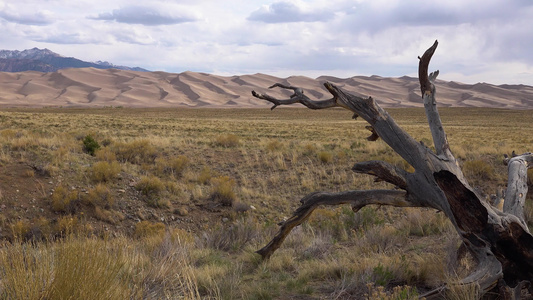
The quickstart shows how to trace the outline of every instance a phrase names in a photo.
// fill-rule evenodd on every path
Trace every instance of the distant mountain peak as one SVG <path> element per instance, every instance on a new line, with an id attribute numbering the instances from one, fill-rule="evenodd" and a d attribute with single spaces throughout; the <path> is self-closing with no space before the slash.
<path id="1" fill-rule="evenodd" d="M 144 71 L 149 71 L 138 67 L 119 66 L 105 61 L 98 61 L 95 63 L 83 61 L 72 57 L 65 57 L 46 48 L 42 49 L 35 47 L 33 48 L 20 51 L 18 50 L 0 50 L 0 72 L 19 72 L 28 71 L 51 72 L 66 68 L 79 68 L 92 67 L 100 69 L 105 69 L 114 68 L 123 70 Z"/>
<path id="2" fill-rule="evenodd" d="M 20 51 L 18 50 L 0 50 L 0 58 L 9 59 L 39 59 L 47 56 L 62 57 L 62 56 L 46 48 L 42 49 L 35 47 L 33 48 Z"/>

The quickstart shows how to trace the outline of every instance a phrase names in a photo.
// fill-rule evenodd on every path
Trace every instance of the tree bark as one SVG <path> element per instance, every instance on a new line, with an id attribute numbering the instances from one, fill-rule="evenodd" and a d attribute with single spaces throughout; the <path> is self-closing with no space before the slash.
<path id="1" fill-rule="evenodd" d="M 462 280 L 463 284 L 477 282 L 483 294 L 497 286 L 516 295 L 515 289 L 530 288 L 533 275 L 533 237 L 530 233 L 525 221 L 523 209 L 527 192 L 527 169 L 533 167 L 533 154 L 529 153 L 504 159 L 508 165 L 509 177 L 503 212 L 498 211 L 486 202 L 470 187 L 450 149 L 437 107 L 434 82 L 438 75 L 438 71 L 428 74 L 429 63 L 438 45 L 437 40 L 419 59 L 419 78 L 424 106 L 435 148 L 435 152 L 413 138 L 402 129 L 387 112 L 378 105 L 372 97 L 365 98 L 350 94 L 328 82 L 323 84 L 333 97 L 323 101 L 314 101 L 306 96 L 301 88 L 276 84 L 269 88 L 277 87 L 294 90 L 294 94 L 288 99 L 280 100 L 270 96 L 252 91 L 253 96 L 273 103 L 273 109 L 280 105 L 300 103 L 311 109 L 321 109 L 333 107 L 342 107 L 353 112 L 355 118 L 359 116 L 369 123 L 368 129 L 372 132 L 370 140 L 381 138 L 416 170 L 412 174 L 381 161 L 360 162 L 354 165 L 353 171 L 375 176 L 377 181 L 384 181 L 394 184 L 399 190 L 350 191 L 338 193 L 314 193 L 304 197 L 301 201 L 301 206 L 296 210 L 291 218 L 281 224 L 279 232 L 266 246 L 257 251 L 264 259 L 268 258 L 279 248 L 290 231 L 308 218 L 315 208 L 321 205 L 332 205 L 351 204 L 354 211 L 371 204 L 389 205 L 403 207 L 428 207 L 442 211 L 451 221 L 464 243 L 477 261 L 477 269 L 470 275 Z M 442 287 L 426 295 L 430 297 L 440 293 L 447 287 Z"/>

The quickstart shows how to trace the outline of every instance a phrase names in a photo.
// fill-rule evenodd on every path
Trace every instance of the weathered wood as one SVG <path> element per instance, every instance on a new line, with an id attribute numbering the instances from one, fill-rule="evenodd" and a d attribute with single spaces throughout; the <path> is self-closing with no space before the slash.
<path id="1" fill-rule="evenodd" d="M 299 225 L 307 219 L 315 208 L 321 205 L 332 205 L 351 204 L 354 211 L 371 204 L 389 205 L 403 207 L 428 207 L 440 210 L 449 218 L 466 246 L 477 261 L 477 268 L 467 277 L 456 284 L 478 283 L 482 294 L 499 286 L 501 290 L 513 290 L 512 294 L 516 295 L 522 287 L 531 287 L 530 283 L 533 277 L 533 236 L 529 233 L 523 213 L 525 199 L 527 192 L 527 169 L 533 166 L 533 154 L 529 153 L 518 156 L 513 152 L 512 158 L 506 157 L 505 161 L 509 166 L 509 176 L 503 212 L 496 209 L 483 200 L 469 185 L 450 149 L 437 107 L 435 81 L 438 75 L 438 71 L 428 74 L 429 63 L 438 45 L 436 41 L 420 58 L 419 69 L 419 77 L 425 110 L 435 147 L 435 152 L 418 142 L 402 129 L 387 112 L 380 107 L 372 97 L 362 97 L 350 94 L 328 82 L 323 85 L 334 97 L 330 99 L 319 101 L 310 100 L 300 88 L 278 84 L 271 86 L 294 90 L 294 94 L 289 99 L 279 100 L 265 94 L 252 93 L 255 97 L 269 101 L 274 104 L 273 109 L 278 106 L 300 103 L 311 109 L 321 109 L 333 107 L 342 107 L 353 112 L 355 118 L 359 116 L 369 123 L 368 127 L 372 132 L 371 141 L 379 137 L 414 168 L 414 172 L 410 173 L 381 161 L 362 162 L 354 165 L 353 171 L 375 176 L 377 181 L 385 181 L 395 185 L 399 190 L 350 191 L 338 193 L 313 193 L 303 198 L 301 206 L 296 210 L 291 218 L 281 224 L 280 230 L 270 243 L 257 252 L 264 258 L 270 257 L 294 227 Z M 444 285 L 427 295 L 438 295 L 447 289 Z M 501 288 L 502 284 L 508 288 Z"/>
<path id="2" fill-rule="evenodd" d="M 505 162 L 508 164 L 508 180 L 507 189 L 505 195 L 505 199 L 503 207 L 503 211 L 513 215 L 520 219 L 525 230 L 529 231 L 525 219 L 523 210 L 525 205 L 525 201 L 528 190 L 527 181 L 527 170 L 533 167 L 533 154 L 527 153 L 522 155 L 514 157 Z"/>
<path id="3" fill-rule="evenodd" d="M 426 50 L 422 57 L 419 57 L 419 69 L 418 67 L 419 75 L 419 79 L 422 97 L 423 97 L 427 94 L 433 94 L 435 89 L 432 85 L 430 81 L 428 73 L 428 69 L 429 63 L 438 45 L 437 39 L 432 46 Z"/>
<path id="4" fill-rule="evenodd" d="M 321 205 L 333 206 L 345 204 L 351 204 L 354 211 L 358 211 L 363 207 L 371 204 L 388 205 L 402 207 L 417 206 L 409 201 L 409 197 L 405 191 L 395 190 L 375 190 L 357 191 L 348 191 L 337 193 L 329 193 L 319 192 L 310 194 L 299 200 L 302 204 L 293 214 L 290 218 L 282 223 L 278 232 L 274 238 L 264 247 L 256 252 L 266 259 L 270 257 L 281 245 L 287 236 L 293 228 L 299 225 L 309 218 L 312 212 Z"/>
<path id="5" fill-rule="evenodd" d="M 408 176 L 408 172 L 395 166 L 383 161 L 367 161 L 365 162 L 356 163 L 352 168 L 353 171 L 357 173 L 362 173 L 374 176 L 377 176 L 376 181 L 384 181 L 393 184 L 399 188 L 406 190 L 407 186 L 406 177 Z"/>

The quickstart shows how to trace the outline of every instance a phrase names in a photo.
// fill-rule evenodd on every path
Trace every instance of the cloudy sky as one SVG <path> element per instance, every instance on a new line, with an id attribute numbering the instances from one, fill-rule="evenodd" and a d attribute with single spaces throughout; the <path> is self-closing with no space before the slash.
<path id="1" fill-rule="evenodd" d="M 152 70 L 172 72 L 194 71 L 225 75 L 264 73 L 284 77 L 297 74 L 312 77 L 328 75 L 346 78 L 357 75 L 416 76 L 419 56 L 438 38 L 439 46 L 430 66 L 430 70 L 441 69 L 441 79 L 473 83 L 477 82 L 533 84 L 533 0 L 446 0 L 442 1 L 396 0 L 195 0 L 169 1 L 101 0 L 0 0 L 0 49 L 21 50 L 35 47 L 47 48 L 64 56 L 70 56 L 89 61 L 105 60 L 118 65 L 137 66 Z"/>

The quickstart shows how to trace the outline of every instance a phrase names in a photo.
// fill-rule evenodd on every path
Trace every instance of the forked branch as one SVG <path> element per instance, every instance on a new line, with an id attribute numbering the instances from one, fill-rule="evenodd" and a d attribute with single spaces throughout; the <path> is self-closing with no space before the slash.
<path id="1" fill-rule="evenodd" d="M 367 205 L 373 204 L 397 206 L 398 207 L 409 207 L 417 205 L 410 201 L 408 195 L 405 191 L 395 190 L 366 190 L 364 191 L 348 191 L 337 193 L 328 193 L 320 192 L 309 194 L 300 200 L 301 206 L 293 213 L 292 217 L 282 223 L 278 232 L 274 238 L 264 247 L 256 252 L 261 255 L 263 259 L 268 259 L 281 245 L 293 228 L 301 224 L 308 219 L 313 211 L 321 205 L 334 206 L 345 204 L 351 204 L 354 211 L 357 211 Z"/>
<path id="2" fill-rule="evenodd" d="M 270 89 L 276 87 L 287 89 L 292 89 L 294 92 L 289 99 L 280 100 L 271 96 L 267 94 L 260 94 L 252 90 L 252 95 L 257 98 L 261 99 L 266 100 L 274 104 L 271 108 L 272 111 L 275 108 L 280 105 L 288 105 L 298 103 L 302 104 L 307 107 L 311 109 L 320 109 L 329 108 L 333 107 L 338 106 L 335 98 L 319 101 L 314 101 L 305 95 L 303 89 L 297 87 L 289 86 L 284 85 L 279 83 L 277 83 L 269 87 Z"/>

